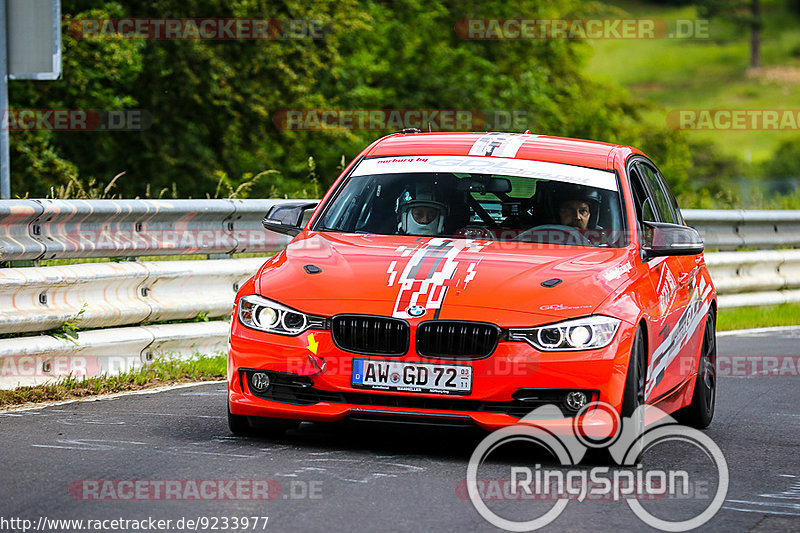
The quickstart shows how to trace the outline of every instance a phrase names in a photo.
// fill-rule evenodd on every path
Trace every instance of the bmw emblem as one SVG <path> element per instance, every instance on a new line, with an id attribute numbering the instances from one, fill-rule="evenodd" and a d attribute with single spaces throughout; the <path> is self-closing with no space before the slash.
<path id="1" fill-rule="evenodd" d="M 416 305 L 408 308 L 407 310 L 407 314 L 412 317 L 419 317 L 423 316 L 426 312 L 426 308 L 424 306 Z"/>

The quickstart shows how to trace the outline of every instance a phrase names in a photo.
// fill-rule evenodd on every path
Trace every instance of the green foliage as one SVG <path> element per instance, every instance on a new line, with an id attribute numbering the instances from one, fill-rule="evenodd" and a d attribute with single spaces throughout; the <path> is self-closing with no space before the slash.
<path id="1" fill-rule="evenodd" d="M 255 175 L 251 173 L 245 173 L 237 183 L 233 182 L 223 170 L 216 170 L 213 175 L 219 179 L 215 193 L 213 198 L 220 198 L 220 194 L 223 188 L 228 192 L 224 197 L 230 199 L 243 198 L 247 198 L 251 190 L 259 181 L 262 177 L 272 174 L 280 174 L 275 170 L 269 170 L 263 171 Z"/>
<path id="2" fill-rule="evenodd" d="M 693 194 L 697 164 L 718 164 L 699 161 L 685 136 L 643 120 L 653 107 L 618 86 L 588 79 L 581 70 L 592 49 L 578 40 L 463 40 L 453 29 L 460 19 L 509 17 L 539 19 L 619 16 L 620 10 L 596 2 L 524 0 L 510 4 L 500 0 L 454 2 L 447 0 L 287 0 L 278 4 L 264 0 L 124 0 L 112 1 L 64 0 L 64 78 L 55 82 L 12 82 L 11 93 L 13 108 L 104 109 L 140 109 L 152 115 L 152 124 L 144 131 L 110 132 L 13 132 L 12 137 L 12 193 L 31 196 L 176 198 L 181 197 L 320 197 L 350 159 L 376 138 L 391 131 L 340 130 L 286 131 L 272 121 L 283 111 L 339 109 L 446 109 L 477 110 L 486 114 L 519 112 L 525 120 L 513 129 L 636 145 L 653 158 L 678 194 Z M 78 39 L 67 30 L 71 21 L 84 18 L 191 18 L 210 15 L 216 17 L 303 19 L 322 22 L 324 39 L 284 39 L 249 41 Z M 126 174 L 108 189 L 108 177 Z"/>
<path id="3" fill-rule="evenodd" d="M 86 184 L 74 176 L 68 176 L 68 183 L 65 185 L 51 186 L 48 197 L 54 199 L 69 199 L 73 198 L 88 199 L 111 199 L 116 198 L 116 194 L 110 194 L 110 191 L 115 187 L 117 179 L 123 176 L 126 172 L 121 172 L 109 181 L 108 184 L 97 183 L 96 178 L 90 178 Z"/>
<path id="4" fill-rule="evenodd" d="M 770 306 L 762 306 L 726 309 L 720 309 L 717 320 L 717 327 L 719 331 L 755 328 L 794 325 L 800 324 L 800 304 L 793 303 Z"/>
<path id="5" fill-rule="evenodd" d="M 773 157 L 763 163 L 762 170 L 763 175 L 775 177 L 800 177 L 800 137 L 787 139 L 780 144 Z"/>
<path id="6" fill-rule="evenodd" d="M 764 26 L 764 20 L 761 7 L 761 0 L 696 0 L 698 15 L 704 18 L 721 18 L 731 22 L 741 29 L 747 29 L 750 33 L 751 40 L 750 45 L 750 57 L 749 66 L 754 69 L 761 66 L 760 46 L 761 38 L 760 33 Z"/>
<path id="7" fill-rule="evenodd" d="M 45 332 L 45 333 L 57 338 L 67 340 L 75 344 L 78 337 L 78 332 L 81 328 L 80 325 L 83 318 L 82 315 L 85 313 L 87 304 L 84 304 L 76 315 L 68 319 L 58 328 Z"/>

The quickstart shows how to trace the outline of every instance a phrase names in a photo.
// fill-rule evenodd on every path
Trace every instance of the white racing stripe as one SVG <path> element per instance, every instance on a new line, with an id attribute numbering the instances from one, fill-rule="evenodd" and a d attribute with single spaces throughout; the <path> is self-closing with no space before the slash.
<path id="1" fill-rule="evenodd" d="M 577 184 L 613 191 L 617 190 L 616 178 L 613 172 L 570 165 L 529 160 L 471 156 L 400 156 L 364 159 L 352 173 L 353 177 L 372 175 L 403 173 L 434 173 L 438 172 L 486 174 L 544 179 Z"/>
<path id="2" fill-rule="evenodd" d="M 499 133 L 489 133 L 479 138 L 473 145 L 468 155 L 475 156 L 508 157 L 512 158 L 515 157 L 519 149 L 527 139 L 535 136 L 527 134 Z"/>

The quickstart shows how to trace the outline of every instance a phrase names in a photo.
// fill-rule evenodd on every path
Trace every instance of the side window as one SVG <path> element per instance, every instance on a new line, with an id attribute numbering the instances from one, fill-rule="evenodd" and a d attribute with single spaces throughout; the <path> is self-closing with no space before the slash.
<path id="1" fill-rule="evenodd" d="M 638 171 L 636 166 L 632 166 L 629 173 L 634 202 L 637 214 L 638 221 L 648 221 L 652 222 L 657 221 L 654 210 L 654 205 Z"/>
<path id="2" fill-rule="evenodd" d="M 659 170 L 658 175 L 659 179 L 666 194 L 668 202 L 672 208 L 673 212 L 676 214 L 676 218 L 679 224 L 685 225 L 685 221 L 679 208 L 676 200 L 663 175 L 662 175 Z"/>
<path id="3" fill-rule="evenodd" d="M 648 165 L 640 162 L 637 166 L 649 189 L 653 202 L 653 206 L 662 222 L 672 223 L 675 224 L 679 223 L 677 216 L 660 182 L 660 180 L 654 169 Z"/>

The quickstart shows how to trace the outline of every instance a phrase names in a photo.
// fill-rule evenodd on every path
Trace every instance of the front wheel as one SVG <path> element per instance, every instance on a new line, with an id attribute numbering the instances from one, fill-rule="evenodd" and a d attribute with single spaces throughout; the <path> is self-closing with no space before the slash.
<path id="1" fill-rule="evenodd" d="M 621 413 L 621 417 L 631 417 L 638 407 L 645 403 L 645 388 L 647 373 L 647 355 L 643 329 L 639 328 L 635 336 L 627 373 L 622 404 Z"/>
<path id="2" fill-rule="evenodd" d="M 230 410 L 230 406 L 228 406 L 227 415 L 229 429 L 234 435 L 243 436 L 251 434 L 252 430 L 248 417 L 244 415 L 240 415 L 232 414 Z"/>
<path id="3" fill-rule="evenodd" d="M 715 325 L 715 313 L 712 309 L 707 316 L 703 340 L 691 404 L 677 413 L 679 421 L 686 425 L 700 429 L 708 427 L 712 421 L 715 409 L 716 391 L 716 365 L 717 359 Z"/>
<path id="4" fill-rule="evenodd" d="M 228 405 L 228 423 L 231 433 L 238 436 L 253 436 L 280 437 L 288 430 L 297 429 L 301 422 L 297 420 L 292 420 L 232 414 Z"/>
<path id="5" fill-rule="evenodd" d="M 637 409 L 645 403 L 645 388 L 647 372 L 647 354 L 644 329 L 640 327 L 637 331 L 634 340 L 628 366 L 620 414 L 623 426 L 616 429 L 620 432 L 626 424 L 634 424 L 636 437 L 644 432 L 643 410 Z M 598 446 L 587 451 L 581 463 L 588 464 L 599 464 L 606 465 L 616 463 L 608 447 Z M 637 462 L 641 458 L 637 456 Z"/>

